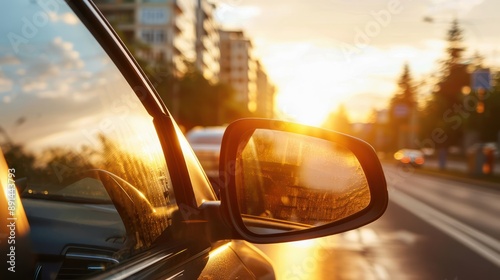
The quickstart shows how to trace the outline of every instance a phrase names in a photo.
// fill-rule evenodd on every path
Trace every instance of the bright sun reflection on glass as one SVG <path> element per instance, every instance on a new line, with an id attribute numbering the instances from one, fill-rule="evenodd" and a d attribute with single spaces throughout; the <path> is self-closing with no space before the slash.
<path id="1" fill-rule="evenodd" d="M 127 119 L 126 124 L 129 128 L 129 135 L 124 135 L 125 143 L 123 143 L 127 148 L 127 150 L 139 156 L 144 159 L 148 159 L 152 163 L 157 163 L 158 160 L 161 160 L 162 155 L 162 148 L 160 143 L 156 135 L 156 132 L 153 125 L 151 124 L 152 120 L 148 118 L 139 116 L 131 116 Z"/>

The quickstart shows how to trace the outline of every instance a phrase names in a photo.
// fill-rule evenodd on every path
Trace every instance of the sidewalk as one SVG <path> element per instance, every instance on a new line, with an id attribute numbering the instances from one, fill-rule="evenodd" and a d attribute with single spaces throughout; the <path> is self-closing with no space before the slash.
<path id="1" fill-rule="evenodd" d="M 448 158 L 446 165 L 446 170 L 453 171 L 464 172 L 462 173 L 467 174 L 467 162 L 463 161 L 455 160 L 449 160 Z M 431 158 L 432 159 L 426 159 L 424 166 L 430 168 L 437 169 L 439 168 L 438 161 L 439 160 L 435 159 Z M 494 167 L 493 174 L 496 175 L 500 175 L 500 160 L 497 159 L 495 163 L 494 162 Z"/>
<path id="2" fill-rule="evenodd" d="M 495 163 L 497 164 L 494 167 L 493 174 L 484 176 L 473 176 L 469 174 L 467 168 L 467 164 L 465 161 L 455 160 L 447 160 L 446 170 L 440 170 L 438 166 L 438 161 L 435 159 L 428 159 L 420 171 L 421 173 L 433 176 L 437 176 L 445 178 L 452 180 L 456 180 L 460 182 L 464 182 L 479 186 L 500 190 L 500 161 Z"/>

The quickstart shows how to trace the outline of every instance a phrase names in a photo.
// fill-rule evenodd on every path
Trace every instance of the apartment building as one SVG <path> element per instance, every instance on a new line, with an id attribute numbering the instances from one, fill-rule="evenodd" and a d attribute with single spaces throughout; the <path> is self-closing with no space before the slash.
<path id="1" fill-rule="evenodd" d="M 209 80 L 214 82 L 218 81 L 219 65 L 218 60 L 220 56 L 218 44 L 218 34 L 216 24 L 212 17 L 215 6 L 204 0 L 94 0 L 99 8 L 108 20 L 127 42 L 138 42 L 141 46 L 136 49 L 136 55 L 151 63 L 164 63 L 172 69 L 173 73 L 180 76 L 187 71 L 186 62 L 194 64 L 201 73 Z"/>
<path id="2" fill-rule="evenodd" d="M 257 88 L 257 105 L 256 112 L 259 117 L 274 118 L 275 95 L 276 89 L 274 85 L 271 82 L 261 62 L 257 60 L 257 82 L 256 80 Z"/>
<path id="3" fill-rule="evenodd" d="M 203 0 L 197 0 L 196 31 L 196 68 L 202 73 L 205 78 L 213 83 L 219 82 L 220 64 L 219 32 L 219 27 L 214 18 L 214 14 L 216 9 L 216 5 Z"/>
<path id="4" fill-rule="evenodd" d="M 252 55 L 252 44 L 250 39 L 246 38 L 242 31 L 221 31 L 214 17 L 216 6 L 207 0 L 94 0 L 99 8 L 108 20 L 124 39 L 129 42 L 135 42 L 135 55 L 153 65 L 158 64 L 169 67 L 176 76 L 180 77 L 188 70 L 186 62 L 195 66 L 197 70 L 201 72 L 206 79 L 213 83 L 222 82 L 229 84 L 237 91 L 239 103 L 247 105 L 249 112 L 254 112 L 261 116 L 271 117 L 274 105 L 274 88 L 270 84 L 266 73 Z"/>
<path id="5" fill-rule="evenodd" d="M 229 31 L 219 30 L 220 42 L 220 81 L 231 85 L 237 93 L 238 101 L 243 104 L 247 104 L 248 110 L 254 113 L 257 109 L 257 64 L 252 55 L 252 45 L 251 40 L 245 37 L 243 31 Z"/>

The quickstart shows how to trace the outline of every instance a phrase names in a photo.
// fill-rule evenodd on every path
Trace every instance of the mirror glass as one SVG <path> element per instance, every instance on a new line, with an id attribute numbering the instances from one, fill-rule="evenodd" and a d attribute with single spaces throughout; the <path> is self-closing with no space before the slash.
<path id="1" fill-rule="evenodd" d="M 239 208 L 246 226 L 252 232 L 262 234 L 304 229 L 322 225 L 336 221 L 358 213 L 370 204 L 370 192 L 366 177 L 356 156 L 349 150 L 331 141 L 290 132 L 279 131 L 264 129 L 258 129 L 245 136 L 239 145 L 235 169 L 236 184 Z"/>

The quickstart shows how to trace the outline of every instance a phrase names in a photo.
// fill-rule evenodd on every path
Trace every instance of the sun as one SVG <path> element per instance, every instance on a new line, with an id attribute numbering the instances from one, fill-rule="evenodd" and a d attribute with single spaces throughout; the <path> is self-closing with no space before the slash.
<path id="1" fill-rule="evenodd" d="M 319 127 L 323 125 L 331 113 L 337 110 L 345 98 L 343 90 L 338 87 L 334 88 L 322 81 L 328 80 L 324 77 L 318 78 L 317 76 L 311 77 L 303 76 L 302 79 L 288 80 L 277 94 L 276 100 L 278 111 L 288 117 L 297 122 Z"/>
<path id="2" fill-rule="evenodd" d="M 314 126 L 321 126 L 326 120 L 332 108 L 327 104 L 330 102 L 324 102 L 324 99 L 311 96 L 283 92 L 277 96 L 277 104 L 280 112 L 282 112 L 285 116 L 290 118 L 297 122 Z"/>
<path id="3" fill-rule="evenodd" d="M 297 42 L 284 45 L 280 48 L 276 47 L 275 51 L 267 54 L 266 67 L 277 86 L 278 90 L 276 97 L 276 107 L 279 112 L 295 121 L 315 126 L 322 126 L 329 114 L 337 109 L 346 99 L 352 91 L 352 85 L 345 82 L 350 80 L 350 74 L 341 60 L 331 53 L 336 51 L 309 43 Z"/>

